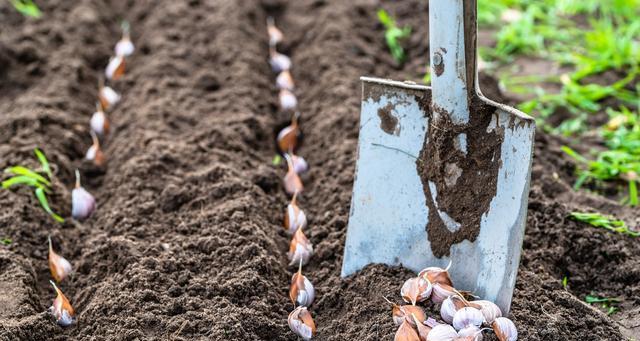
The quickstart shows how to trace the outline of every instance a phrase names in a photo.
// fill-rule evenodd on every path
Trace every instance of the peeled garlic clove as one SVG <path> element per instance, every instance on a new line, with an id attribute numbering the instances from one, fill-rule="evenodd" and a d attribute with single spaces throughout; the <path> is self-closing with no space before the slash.
<path id="1" fill-rule="evenodd" d="M 497 337 L 499 341 L 516 341 L 518 336 L 517 329 L 514 323 L 510 320 L 504 317 L 498 317 L 490 324 Z"/>
<path id="2" fill-rule="evenodd" d="M 107 79 L 112 80 L 117 80 L 124 74 L 125 70 L 125 60 L 122 55 L 118 55 L 112 58 L 111 58 L 105 70 L 105 75 Z"/>
<path id="3" fill-rule="evenodd" d="M 106 86 L 101 86 L 99 92 L 99 99 L 102 107 L 105 111 L 120 101 L 121 97 L 117 92 L 110 87 Z"/>
<path id="4" fill-rule="evenodd" d="M 297 174 L 301 174 L 306 172 L 307 170 L 308 172 L 308 165 L 306 161 L 303 157 L 295 155 L 292 154 L 291 156 L 294 170 Z"/>
<path id="5" fill-rule="evenodd" d="M 420 272 L 418 276 L 424 278 L 428 280 L 433 284 L 444 284 L 453 288 L 453 284 L 449 275 L 448 270 L 452 264 L 450 262 L 446 269 L 438 267 L 429 267 L 424 269 Z"/>
<path id="6" fill-rule="evenodd" d="M 289 315 L 288 320 L 288 324 L 291 330 L 296 334 L 306 341 L 311 340 L 314 335 L 316 331 L 316 327 L 312 317 L 310 313 L 305 306 L 299 306 L 293 311 Z"/>
<path id="7" fill-rule="evenodd" d="M 61 282 L 67 275 L 71 273 L 72 267 L 70 263 L 63 257 L 54 252 L 52 246 L 51 237 L 48 238 L 49 250 L 48 259 L 50 271 L 52 276 L 56 282 Z"/>
<path id="8" fill-rule="evenodd" d="M 457 330 L 460 330 L 471 326 L 480 327 L 484 320 L 482 313 L 477 309 L 470 307 L 465 307 L 458 310 L 455 314 L 452 323 L 453 327 Z"/>
<path id="9" fill-rule="evenodd" d="M 436 282 L 433 286 L 431 298 L 432 302 L 437 303 L 441 303 L 448 297 L 458 294 L 456 290 L 452 287 L 445 284 L 437 283 Z"/>
<path id="10" fill-rule="evenodd" d="M 104 112 L 98 102 L 96 112 L 94 112 L 90 120 L 90 126 L 92 131 L 98 135 L 102 136 L 107 134 L 109 130 L 109 122 Z"/>
<path id="11" fill-rule="evenodd" d="M 301 180 L 297 173 L 295 172 L 291 158 L 288 154 L 285 154 L 285 158 L 287 161 L 288 166 L 288 170 L 283 180 L 284 184 L 285 191 L 290 195 L 294 195 L 300 193 L 303 189 L 303 185 Z"/>
<path id="12" fill-rule="evenodd" d="M 287 232 L 292 235 L 299 229 L 305 228 L 307 224 L 307 219 L 304 211 L 299 208 L 296 202 L 297 194 L 294 195 L 291 201 L 287 206 L 284 221 L 284 227 Z"/>
<path id="13" fill-rule="evenodd" d="M 471 337 L 472 340 L 477 341 L 482 341 L 483 337 L 482 338 L 482 333 L 480 328 L 475 326 L 468 326 L 458 331 L 458 336 L 461 337 Z"/>
<path id="14" fill-rule="evenodd" d="M 91 133 L 93 143 L 86 152 L 85 157 L 88 160 L 93 161 L 96 166 L 103 166 L 105 162 L 105 157 L 100 147 L 99 139 L 92 130 Z"/>
<path id="15" fill-rule="evenodd" d="M 285 70 L 278 74 L 278 75 L 276 79 L 276 85 L 278 89 L 286 89 L 292 91 L 294 88 L 294 83 L 293 78 L 289 70 Z"/>
<path id="16" fill-rule="evenodd" d="M 283 54 L 279 53 L 275 51 L 271 51 L 270 62 L 270 64 L 274 73 L 279 73 L 283 71 L 288 70 L 290 69 L 292 64 L 290 58 L 287 56 Z"/>
<path id="17" fill-rule="evenodd" d="M 495 303 L 485 300 L 479 300 L 468 303 L 473 307 L 480 310 L 484 318 L 486 323 L 492 324 L 495 319 L 502 316 L 501 310 Z"/>
<path id="18" fill-rule="evenodd" d="M 302 265 L 306 265 L 313 254 L 313 247 L 311 243 L 304 234 L 302 229 L 298 229 L 295 233 L 292 239 L 290 244 L 290 248 L 288 253 L 288 257 L 290 261 L 290 266 L 301 263 Z"/>
<path id="19" fill-rule="evenodd" d="M 408 280 L 404 283 L 401 289 L 401 296 L 405 301 L 414 305 L 418 302 L 422 302 L 430 297 L 432 292 L 432 287 L 431 283 L 427 280 L 421 277 L 416 277 Z"/>
<path id="20" fill-rule="evenodd" d="M 394 340 L 395 341 L 420 341 L 420 338 L 418 334 L 414 328 L 409 324 L 407 320 L 405 320 L 400 326 L 395 335 Z"/>
<path id="21" fill-rule="evenodd" d="M 53 304 L 50 308 L 50 312 L 54 317 L 59 325 L 63 327 L 67 327 L 75 322 L 75 314 L 74 310 L 70 304 L 68 300 L 52 280 L 50 282 L 56 292 L 56 297 L 54 300 Z"/>
<path id="22" fill-rule="evenodd" d="M 308 307 L 312 304 L 315 297 L 315 290 L 311 282 L 307 278 L 306 276 L 302 275 L 301 270 L 302 264 L 300 263 L 298 272 L 293 275 L 291 282 L 290 290 L 289 294 L 290 298 L 295 305 L 303 306 Z"/>
<path id="23" fill-rule="evenodd" d="M 433 327 L 427 336 L 427 341 L 451 341 L 455 339 L 458 335 L 454 328 L 449 325 L 445 324 L 440 324 Z"/>
<path id="24" fill-rule="evenodd" d="M 297 99 L 295 95 L 289 90 L 285 89 L 281 89 L 279 93 L 279 100 L 280 106 L 283 111 L 288 111 L 295 110 L 297 106 Z"/>
<path id="25" fill-rule="evenodd" d="M 80 175 L 78 170 L 76 170 L 76 188 L 73 189 L 72 194 L 72 214 L 73 218 L 81 220 L 89 217 L 94 211 L 96 207 L 96 202 L 94 197 L 80 185 Z"/>
<path id="26" fill-rule="evenodd" d="M 283 40 L 284 36 L 283 34 L 275 25 L 274 19 L 272 17 L 268 17 L 267 20 L 267 30 L 269 37 L 269 43 L 271 47 L 274 47 Z"/>

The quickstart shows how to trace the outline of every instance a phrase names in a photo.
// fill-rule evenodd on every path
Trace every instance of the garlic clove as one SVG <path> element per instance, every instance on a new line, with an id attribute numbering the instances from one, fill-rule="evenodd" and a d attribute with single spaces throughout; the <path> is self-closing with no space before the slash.
<path id="1" fill-rule="evenodd" d="M 292 235 L 299 229 L 305 228 L 307 224 L 307 219 L 304 211 L 300 209 L 296 202 L 297 194 L 294 194 L 291 201 L 287 206 L 285 214 L 284 223 L 284 227 L 287 232 Z"/>
<path id="2" fill-rule="evenodd" d="M 424 320 L 422 321 L 421 321 L 417 318 L 415 314 L 412 314 L 411 316 L 414 322 L 417 329 L 420 340 L 421 341 L 426 341 L 427 339 L 428 334 L 431 330 L 432 328 L 424 324 Z"/>
<path id="3" fill-rule="evenodd" d="M 461 296 L 457 295 L 452 295 L 443 300 L 440 309 L 440 313 L 442 318 L 446 323 L 451 324 L 453 321 L 453 317 L 458 310 L 469 305 Z"/>
<path id="4" fill-rule="evenodd" d="M 311 243 L 304 234 L 302 229 L 298 229 L 295 233 L 290 243 L 290 248 L 288 254 L 287 254 L 290 261 L 290 266 L 301 263 L 302 265 L 306 265 L 313 254 L 313 247 Z"/>
<path id="5" fill-rule="evenodd" d="M 92 140 L 92 144 L 86 152 L 85 157 L 88 160 L 93 161 L 96 166 L 100 167 L 104 165 L 105 161 L 105 157 L 100 147 L 99 139 L 93 131 L 91 131 Z"/>
<path id="6" fill-rule="evenodd" d="M 275 22 L 273 18 L 274 17 L 268 17 L 267 20 L 267 30 L 269 38 L 269 43 L 271 47 L 274 47 L 283 40 L 284 36 L 282 32 L 275 26 Z"/>
<path id="7" fill-rule="evenodd" d="M 301 180 L 297 173 L 295 172 L 291 158 L 288 154 L 285 154 L 285 158 L 287 161 L 288 166 L 288 170 L 286 174 L 283 179 L 285 191 L 290 195 L 295 195 L 303 191 L 303 185 Z"/>
<path id="8" fill-rule="evenodd" d="M 482 341 L 483 338 L 481 329 L 479 327 L 473 326 L 468 326 L 458 331 L 458 336 L 461 337 L 468 337 L 472 339 L 470 340 L 477 341 Z"/>
<path id="9" fill-rule="evenodd" d="M 276 140 L 279 148 L 282 153 L 292 153 L 298 145 L 299 139 L 301 133 L 297 121 L 300 114 L 297 112 L 292 116 L 292 120 L 290 125 L 284 128 L 279 132 Z"/>
<path id="10" fill-rule="evenodd" d="M 125 21 L 122 24 L 122 37 L 115 46 L 114 51 L 117 56 L 122 56 L 126 57 L 132 55 L 135 49 L 133 44 L 130 38 L 130 28 L 129 23 Z"/>
<path id="11" fill-rule="evenodd" d="M 105 113 L 102 109 L 100 104 L 98 102 L 96 112 L 94 112 L 90 120 L 90 124 L 91 130 L 97 134 L 97 135 L 102 136 L 108 134 L 109 129 L 110 125 Z"/>
<path id="12" fill-rule="evenodd" d="M 283 111 L 288 111 L 295 110 L 297 106 L 297 99 L 295 95 L 289 90 L 285 89 L 281 89 L 279 93 L 279 100 L 280 106 Z"/>
<path id="13" fill-rule="evenodd" d="M 78 170 L 76 170 L 76 188 L 73 189 L 72 194 L 72 214 L 73 218 L 81 220 L 89 217 L 94 211 L 96 207 L 96 202 L 94 197 L 80 185 L 80 175 Z"/>
<path id="14" fill-rule="evenodd" d="M 309 166 L 305 159 L 303 157 L 295 155 L 291 155 L 294 171 L 298 174 L 302 174 L 308 171 Z"/>
<path id="15" fill-rule="evenodd" d="M 471 326 L 480 327 L 485 319 L 482 314 L 478 309 L 470 307 L 463 307 L 457 311 L 454 315 L 453 319 L 452 324 L 455 330 L 460 330 Z"/>
<path id="16" fill-rule="evenodd" d="M 517 329 L 515 325 L 512 321 L 507 318 L 503 317 L 498 317 L 490 324 L 497 337 L 499 341 L 516 341 L 518 336 Z"/>
<path id="17" fill-rule="evenodd" d="M 116 55 L 115 57 L 111 58 L 105 70 L 105 75 L 107 79 L 112 80 L 118 80 L 124 74 L 125 70 L 125 58 L 121 55 Z"/>
<path id="18" fill-rule="evenodd" d="M 112 106 L 120 101 L 121 97 L 115 90 L 108 86 L 101 86 L 99 92 L 99 98 L 101 105 L 104 110 L 108 110 Z"/>
<path id="19" fill-rule="evenodd" d="M 293 91 L 294 87 L 295 87 L 294 83 L 293 78 L 289 70 L 285 70 L 278 74 L 276 78 L 276 85 L 278 89 L 284 89 L 288 90 Z"/>
<path id="20" fill-rule="evenodd" d="M 53 250 L 52 246 L 52 242 L 50 237 L 48 237 L 49 250 L 48 259 L 50 271 L 52 276 L 57 283 L 61 282 L 66 276 L 72 272 L 72 267 L 70 263 L 63 257 L 59 255 Z"/>
<path id="21" fill-rule="evenodd" d="M 49 308 L 51 313 L 54 317 L 59 325 L 63 327 L 67 327 L 74 323 L 75 323 L 75 313 L 73 308 L 70 304 L 68 300 L 54 282 L 50 280 L 50 282 L 56 292 L 56 297 L 54 300 L 53 305 Z"/>
<path id="22" fill-rule="evenodd" d="M 395 335 L 394 340 L 395 341 L 420 341 L 420 338 L 418 334 L 415 329 L 411 326 L 407 320 L 404 320 L 403 322 L 398 329 Z"/>
<path id="23" fill-rule="evenodd" d="M 270 64 L 274 73 L 279 73 L 286 70 L 290 69 L 292 64 L 291 59 L 287 56 L 283 54 L 279 53 L 274 50 L 272 50 L 270 54 Z"/>
<path id="24" fill-rule="evenodd" d="M 401 289 L 401 296 L 405 301 L 414 305 L 418 302 L 422 302 L 430 297 L 432 292 L 432 287 L 431 283 L 427 280 L 421 277 L 416 277 L 408 280 L 404 283 Z"/>
<path id="25" fill-rule="evenodd" d="M 431 299 L 433 303 L 442 303 L 447 297 L 460 294 L 454 288 L 445 284 L 439 283 L 434 283 L 432 291 Z"/>
<path id="26" fill-rule="evenodd" d="M 426 319 L 426 315 L 423 309 L 417 306 L 411 305 L 405 305 L 401 306 L 394 303 L 389 300 L 385 297 L 383 297 L 388 303 L 392 305 L 392 315 L 394 323 L 399 326 L 406 320 L 413 326 L 416 318 L 421 324 L 425 322 Z"/>
<path id="27" fill-rule="evenodd" d="M 448 266 L 444 269 L 439 267 L 428 267 L 424 269 L 420 272 L 418 276 L 424 278 L 428 280 L 433 284 L 444 284 L 453 287 L 453 284 L 449 275 L 448 271 L 452 263 L 450 262 Z"/>
<path id="28" fill-rule="evenodd" d="M 451 341 L 455 339 L 458 335 L 454 328 L 449 325 L 445 324 L 440 324 L 433 327 L 427 336 L 427 341 Z"/>
<path id="29" fill-rule="evenodd" d="M 303 306 L 299 306 L 290 313 L 288 319 L 288 324 L 290 328 L 295 334 L 299 336 L 306 341 L 311 340 L 314 335 L 316 331 L 316 327 L 310 312 Z"/>
<path id="30" fill-rule="evenodd" d="M 302 267 L 302 262 L 300 262 L 298 271 L 293 276 L 291 282 L 289 294 L 291 300 L 294 305 L 309 307 L 313 303 L 315 296 L 315 291 L 314 287 L 307 277 L 303 275 L 301 271 Z"/>
<path id="31" fill-rule="evenodd" d="M 491 325 L 495 319 L 502 316 L 501 310 L 495 303 L 485 300 L 478 300 L 476 301 L 469 302 L 469 305 L 475 308 L 480 310 L 483 315 L 485 322 Z"/>

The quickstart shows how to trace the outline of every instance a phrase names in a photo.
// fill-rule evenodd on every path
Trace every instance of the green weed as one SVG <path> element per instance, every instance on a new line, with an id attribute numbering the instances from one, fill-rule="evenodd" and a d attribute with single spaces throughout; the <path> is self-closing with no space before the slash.
<path id="1" fill-rule="evenodd" d="M 611 315 L 619 310 L 618 306 L 621 302 L 621 299 L 617 298 L 602 297 L 591 295 L 586 295 L 585 300 L 588 304 L 599 304 L 602 308 L 607 309 L 607 314 Z"/>
<path id="2" fill-rule="evenodd" d="M 377 13 L 379 21 L 382 23 L 385 28 L 385 40 L 393 58 L 398 64 L 402 64 L 406 57 L 405 52 L 401 44 L 401 41 L 409 37 L 411 33 L 411 27 L 407 26 L 400 28 L 396 25 L 395 19 L 390 16 L 384 9 L 380 9 Z"/>
<path id="3" fill-rule="evenodd" d="M 571 219 L 592 225 L 592 226 L 602 228 L 614 232 L 627 235 L 633 237 L 640 237 L 640 232 L 631 230 L 629 228 L 624 221 L 615 218 L 611 216 L 606 216 L 599 213 L 573 212 L 569 216 Z"/>

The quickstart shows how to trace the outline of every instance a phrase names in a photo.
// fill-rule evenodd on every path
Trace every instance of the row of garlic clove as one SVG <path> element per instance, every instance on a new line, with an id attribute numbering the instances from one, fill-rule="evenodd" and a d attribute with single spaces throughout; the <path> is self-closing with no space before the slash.
<path id="1" fill-rule="evenodd" d="M 50 281 L 57 295 L 49 309 L 57 324 L 63 327 L 68 327 L 76 321 L 75 312 L 68 299 L 54 282 L 61 283 L 72 271 L 72 267 L 69 261 L 54 251 L 50 236 L 47 241 L 49 246 L 48 255 L 48 262 L 51 275 L 55 281 Z M 90 130 L 93 142 L 86 154 L 85 158 L 92 161 L 98 166 L 102 166 L 104 162 L 104 156 L 100 147 L 99 136 L 105 136 L 109 131 L 109 122 L 104 112 L 120 101 L 120 95 L 109 86 L 105 86 L 104 81 L 100 77 L 98 96 L 99 100 L 96 105 L 96 110 L 90 120 Z M 123 35 L 114 48 L 115 57 L 111 58 L 105 70 L 105 75 L 108 80 L 118 80 L 125 72 L 125 57 L 130 56 L 134 50 L 134 46 L 130 38 L 128 22 L 122 24 Z M 73 218 L 81 220 L 88 218 L 95 211 L 96 205 L 95 198 L 81 186 L 80 172 L 75 169 L 76 182 L 75 187 L 72 191 L 72 214 Z"/>
<path id="2" fill-rule="evenodd" d="M 502 316 L 499 307 L 492 302 L 484 300 L 469 301 L 464 298 L 463 294 L 455 289 L 452 282 L 447 269 L 436 267 L 430 267 L 421 271 L 417 277 L 406 280 L 401 289 L 401 295 L 404 301 L 411 304 L 400 306 L 390 302 L 393 306 L 392 313 L 394 321 L 399 327 L 395 336 L 395 341 L 481 341 L 483 337 L 482 331 L 492 329 L 500 341 L 517 341 L 517 330 L 513 322 Z M 434 303 L 441 304 L 440 311 L 444 324 L 440 324 L 431 318 L 427 319 L 423 310 L 415 304 L 429 299 Z"/>
<path id="3" fill-rule="evenodd" d="M 280 30 L 276 27 L 273 18 L 269 17 L 267 21 L 267 28 L 269 39 L 270 64 L 273 71 L 277 74 L 276 85 L 279 90 L 279 104 L 282 111 L 287 112 L 293 112 L 290 125 L 281 130 L 277 137 L 277 144 L 287 163 L 287 172 L 284 177 L 283 182 L 285 192 L 293 197 L 287 206 L 284 217 L 284 227 L 287 233 L 292 236 L 288 255 L 290 266 L 298 264 L 298 270 L 292 277 L 289 294 L 295 309 L 288 315 L 288 322 L 290 329 L 304 340 L 309 340 L 315 335 L 316 327 L 308 307 L 313 303 L 315 296 L 315 290 L 313 285 L 306 276 L 302 275 L 302 266 L 307 264 L 313 253 L 313 246 L 302 230 L 307 227 L 307 220 L 304 212 L 297 204 L 297 197 L 303 191 L 304 187 L 299 175 L 308 170 L 308 165 L 302 157 L 294 154 L 294 150 L 298 147 L 301 136 L 301 132 L 298 123 L 299 113 L 297 109 L 297 99 L 293 92 L 295 86 L 290 72 L 291 64 L 290 58 L 276 51 L 277 44 L 283 40 L 284 36 Z"/>

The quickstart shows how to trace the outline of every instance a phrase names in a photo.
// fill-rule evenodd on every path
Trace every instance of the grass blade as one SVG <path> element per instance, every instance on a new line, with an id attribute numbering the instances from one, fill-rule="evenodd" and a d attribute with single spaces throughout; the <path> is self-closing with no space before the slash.
<path id="1" fill-rule="evenodd" d="M 40 183 L 35 179 L 31 177 L 23 175 L 19 175 L 12 177 L 2 182 L 2 186 L 5 190 L 15 185 L 23 184 L 34 187 L 42 188 L 43 185 Z"/>
<path id="2" fill-rule="evenodd" d="M 54 212 L 51 209 L 48 203 L 45 192 L 44 193 L 44 188 L 40 187 L 35 190 L 35 194 L 44 210 L 49 214 L 57 221 L 61 223 L 63 223 L 65 220 Z"/>
<path id="3" fill-rule="evenodd" d="M 38 148 L 36 148 L 33 150 L 41 164 L 42 169 L 47 175 L 50 180 L 52 179 L 52 172 L 50 168 L 49 163 L 46 157 L 42 151 Z"/>
<path id="4" fill-rule="evenodd" d="M 49 181 L 45 178 L 36 172 L 33 171 L 25 167 L 21 166 L 13 166 L 6 169 L 5 170 L 6 173 L 10 173 L 10 174 L 26 176 L 32 178 L 41 183 L 47 186 L 51 185 Z"/>
<path id="5" fill-rule="evenodd" d="M 31 0 L 10 0 L 10 2 L 17 11 L 26 16 L 37 18 L 41 17 L 42 13 L 36 4 Z"/>

